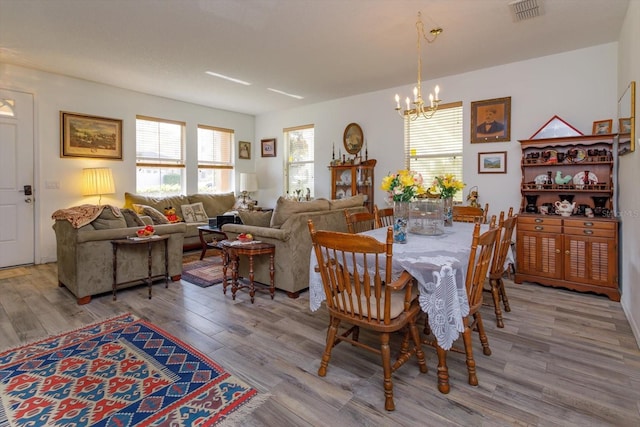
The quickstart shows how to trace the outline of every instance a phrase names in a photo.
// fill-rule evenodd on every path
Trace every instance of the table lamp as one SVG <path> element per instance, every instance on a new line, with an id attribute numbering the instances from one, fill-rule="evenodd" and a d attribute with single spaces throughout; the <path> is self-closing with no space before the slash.
<path id="1" fill-rule="evenodd" d="M 254 192 L 258 190 L 257 175 L 254 173 L 240 173 L 240 189 L 242 196 L 242 201 L 240 207 L 242 209 L 249 209 L 249 204 L 247 203 L 248 193 Z M 253 204 L 250 205 L 253 206 Z"/>
<path id="2" fill-rule="evenodd" d="M 115 194 L 115 186 L 111 168 L 83 168 L 82 187 L 82 195 L 86 196 L 99 195 L 99 199 L 98 206 L 101 202 L 101 196 L 105 194 Z"/>

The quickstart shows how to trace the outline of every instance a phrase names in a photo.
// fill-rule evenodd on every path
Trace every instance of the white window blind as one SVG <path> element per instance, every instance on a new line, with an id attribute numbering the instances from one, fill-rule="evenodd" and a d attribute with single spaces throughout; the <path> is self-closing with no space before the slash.
<path id="1" fill-rule="evenodd" d="M 286 153 L 285 182 L 285 191 L 291 196 L 305 196 L 308 188 L 312 198 L 314 195 L 314 125 L 306 125 L 298 127 L 288 128 L 283 129 Z"/>
<path id="2" fill-rule="evenodd" d="M 141 116 L 136 116 L 136 164 L 137 168 L 136 181 L 136 192 L 150 195 L 165 196 L 179 194 L 184 194 L 184 166 L 185 123 L 176 121 L 153 118 Z"/>
<path id="3" fill-rule="evenodd" d="M 448 173 L 454 174 L 457 179 L 463 180 L 463 143 L 462 102 L 442 104 L 430 119 L 419 118 L 414 121 L 405 116 L 405 168 L 421 173 L 425 182 L 425 186 L 429 187 L 436 176 Z M 462 192 L 458 192 L 453 200 L 462 201 Z"/>
<path id="4" fill-rule="evenodd" d="M 216 127 L 202 125 L 198 125 L 198 191 L 204 193 L 216 193 L 233 191 L 233 181 L 234 167 L 233 158 L 234 130 Z"/>

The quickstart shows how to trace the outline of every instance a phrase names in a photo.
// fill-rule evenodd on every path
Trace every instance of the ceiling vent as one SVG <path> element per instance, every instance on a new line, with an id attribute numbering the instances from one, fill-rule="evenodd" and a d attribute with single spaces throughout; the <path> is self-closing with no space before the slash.
<path id="1" fill-rule="evenodd" d="M 543 12 L 542 5 L 540 5 L 538 0 L 520 0 L 509 3 L 509 6 L 514 22 L 517 22 L 533 18 L 540 16 Z"/>

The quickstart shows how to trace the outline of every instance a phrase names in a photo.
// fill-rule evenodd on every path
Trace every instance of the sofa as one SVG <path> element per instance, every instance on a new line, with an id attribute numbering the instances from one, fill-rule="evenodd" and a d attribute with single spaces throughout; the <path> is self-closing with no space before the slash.
<path id="1" fill-rule="evenodd" d="M 56 211 L 52 216 L 55 221 L 53 227 L 56 236 L 58 281 L 60 286 L 66 287 L 77 299 L 78 304 L 89 303 L 93 295 L 112 291 L 113 277 L 113 249 L 112 240 L 133 237 L 145 224 L 135 212 L 110 206 L 83 205 L 83 206 Z M 146 278 L 148 273 L 148 256 L 147 245 L 136 245 L 122 248 L 123 254 L 119 252 L 117 276 L 119 282 L 123 282 Z M 156 235 L 168 235 L 168 274 L 173 281 L 179 280 L 182 272 L 182 257 L 183 239 L 186 229 L 185 223 L 154 225 Z M 152 244 L 152 275 L 164 275 L 164 244 Z M 78 218 L 78 212 L 82 212 L 84 217 Z M 138 282 L 127 285 L 134 286 Z"/>
<path id="2" fill-rule="evenodd" d="M 167 223 L 164 217 L 164 208 L 173 207 L 178 217 L 185 221 L 184 250 L 200 249 L 201 245 L 197 226 L 208 225 L 208 219 L 233 211 L 237 201 L 234 193 L 178 195 L 159 198 L 126 192 L 124 208 L 133 209 L 140 215 L 149 216 L 155 224 Z M 201 203 L 204 210 L 204 214 L 194 216 L 194 205 Z"/>
<path id="3" fill-rule="evenodd" d="M 312 219 L 316 229 L 347 232 L 345 210 L 352 212 L 364 211 L 364 196 L 357 195 L 352 197 L 338 200 L 317 199 L 310 201 L 295 201 L 279 198 L 273 212 L 239 212 L 243 224 L 225 224 L 222 228 L 230 240 L 235 240 L 240 233 L 249 233 L 257 240 L 275 245 L 275 287 L 286 292 L 290 298 L 297 298 L 300 292 L 308 287 L 310 260 L 312 245 L 307 220 Z M 269 268 L 269 257 L 254 257 L 254 267 L 255 281 L 265 284 L 270 283 Z M 248 262 L 241 257 L 239 274 L 248 278 Z"/>

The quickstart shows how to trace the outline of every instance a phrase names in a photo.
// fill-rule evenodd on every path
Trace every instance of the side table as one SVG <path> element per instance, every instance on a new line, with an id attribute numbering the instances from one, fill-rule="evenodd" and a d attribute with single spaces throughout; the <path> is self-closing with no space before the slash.
<path id="1" fill-rule="evenodd" d="M 232 275 L 231 281 L 232 299 L 235 300 L 236 292 L 240 289 L 248 288 L 251 299 L 251 303 L 254 303 L 254 297 L 256 289 L 254 282 L 254 256 L 265 255 L 270 255 L 270 285 L 268 288 L 271 298 L 274 299 L 275 293 L 275 281 L 274 283 L 275 269 L 274 259 L 275 255 L 275 245 L 268 243 L 251 243 L 253 242 L 242 243 L 235 241 L 224 240 L 217 245 L 223 250 L 223 258 L 224 262 L 223 273 L 223 292 L 226 296 L 226 291 L 228 284 L 227 267 L 231 263 Z M 242 284 L 238 279 L 239 261 L 240 255 L 247 256 L 249 263 L 249 285 Z M 261 287 L 257 290 L 263 290 Z"/>
<path id="2" fill-rule="evenodd" d="M 165 283 L 165 287 L 168 288 L 168 243 L 169 235 L 156 235 L 156 236 L 145 238 L 136 237 L 124 239 L 111 240 L 113 248 L 113 284 L 112 288 L 113 296 L 113 300 L 117 299 L 116 295 L 117 287 L 121 285 L 127 284 L 139 281 L 146 281 L 148 286 L 148 298 L 151 299 L 152 295 L 152 283 L 153 279 L 164 277 Z M 131 247 L 138 245 L 146 245 L 148 253 L 148 273 L 146 279 L 136 279 L 124 282 L 117 283 L 117 276 L 118 248 L 123 248 L 127 246 Z M 152 245 L 158 242 L 164 242 L 164 274 L 156 275 L 152 275 Z"/>
<path id="3" fill-rule="evenodd" d="M 199 238 L 201 243 L 202 249 L 200 260 L 203 260 L 207 249 L 220 249 L 218 246 L 219 241 L 227 239 L 226 233 L 216 227 L 212 227 L 208 225 L 197 227 L 199 234 Z M 213 241 L 209 242 L 204 238 L 205 234 L 213 234 L 214 236 Z"/>

